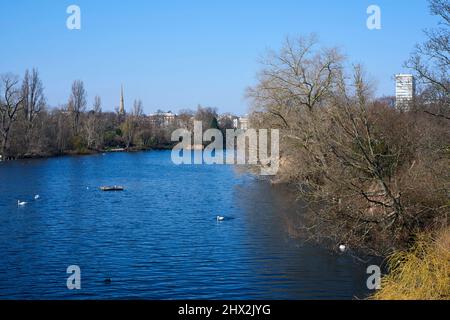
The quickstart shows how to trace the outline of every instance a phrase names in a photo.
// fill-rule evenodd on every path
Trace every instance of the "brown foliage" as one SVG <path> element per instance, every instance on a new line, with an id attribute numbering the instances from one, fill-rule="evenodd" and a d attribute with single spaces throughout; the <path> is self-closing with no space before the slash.
<path id="1" fill-rule="evenodd" d="M 265 63 L 260 83 L 249 91 L 249 96 L 253 99 L 254 111 L 251 118 L 253 127 L 281 129 L 281 168 L 276 181 L 293 183 L 298 186 L 299 195 L 309 203 L 310 214 L 305 229 L 313 230 L 312 237 L 329 240 L 330 244 L 345 243 L 354 247 L 364 247 L 379 253 L 405 245 L 415 232 L 446 222 L 448 186 L 448 143 L 450 136 L 446 120 L 433 117 L 422 112 L 403 113 L 372 97 L 372 86 L 366 81 L 361 66 L 355 66 L 350 74 L 344 71 L 343 60 L 335 49 L 312 48 L 307 41 L 299 40 L 294 48 L 289 40 L 278 56 L 271 56 L 275 63 Z M 414 110 L 423 108 L 418 104 Z M 326 76 L 320 74 L 327 69 Z"/>

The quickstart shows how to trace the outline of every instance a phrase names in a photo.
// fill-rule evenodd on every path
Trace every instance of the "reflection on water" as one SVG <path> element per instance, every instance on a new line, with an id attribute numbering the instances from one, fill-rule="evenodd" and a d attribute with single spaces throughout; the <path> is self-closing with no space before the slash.
<path id="1" fill-rule="evenodd" d="M 170 152 L 128 153 L 0 163 L 0 266 L 0 298 L 47 299 L 117 299 L 127 298 L 148 299 L 302 299 L 331 298 L 349 299 L 366 295 L 366 265 L 356 261 L 349 256 L 336 254 L 293 238 L 289 233 L 290 219 L 297 211 L 293 195 L 224 165 L 175 166 L 170 159 Z M 70 291 L 66 287 L 68 265 L 79 265 L 81 269 L 81 290 Z M 102 185 L 125 185 L 126 191 L 117 193 L 100 192 L 97 188 Z M 27 205 L 19 208 L 16 200 L 29 201 Z M 226 221 L 216 222 L 216 215 L 224 216 Z M 104 278 L 112 278 L 110 285 L 104 282 Z M 39 194 L 41 198 L 33 201 L 34 194 Z"/>

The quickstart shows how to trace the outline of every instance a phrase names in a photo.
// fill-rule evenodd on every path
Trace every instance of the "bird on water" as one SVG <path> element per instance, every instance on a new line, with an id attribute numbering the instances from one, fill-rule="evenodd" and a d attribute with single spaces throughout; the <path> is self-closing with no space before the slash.
<path id="1" fill-rule="evenodd" d="M 27 202 L 18 200 L 17 202 L 18 206 L 24 206 L 28 203 Z"/>

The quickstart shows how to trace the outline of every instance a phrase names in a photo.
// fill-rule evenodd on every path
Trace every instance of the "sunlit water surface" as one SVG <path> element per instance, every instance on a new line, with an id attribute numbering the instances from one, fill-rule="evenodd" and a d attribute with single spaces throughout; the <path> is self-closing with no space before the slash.
<path id="1" fill-rule="evenodd" d="M 123 153 L 78 157 L 69 157 L 0 163 L 0 299 L 318 299 L 347 299 L 366 297 L 366 263 L 359 262 L 349 255 L 340 255 L 293 238 L 288 221 L 290 216 L 299 214 L 292 195 L 226 165 L 175 166 L 171 161 L 170 152 L 155 151 L 139 153 Z M 78 265 L 81 269 L 81 290 L 68 290 L 66 268 L 71 265 Z M 127 189 L 123 192 L 102 192 L 97 188 L 103 185 L 123 185 Z M 225 222 L 216 222 L 216 215 L 226 216 Z M 18 208 L 17 200 L 28 201 L 27 205 Z M 36 194 L 40 194 L 40 199 L 34 200 Z M 108 277 L 112 283 L 104 283 Z"/>

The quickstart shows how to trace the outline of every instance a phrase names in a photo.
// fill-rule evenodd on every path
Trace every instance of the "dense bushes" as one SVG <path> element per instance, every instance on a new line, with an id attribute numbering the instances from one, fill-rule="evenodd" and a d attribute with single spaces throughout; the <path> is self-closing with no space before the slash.
<path id="1" fill-rule="evenodd" d="M 272 53 L 266 60 L 257 85 L 248 91 L 253 103 L 252 125 L 261 128 L 277 128 L 281 129 L 280 170 L 274 181 L 290 183 L 296 186 L 300 197 L 307 201 L 310 213 L 308 217 L 309 223 L 302 227 L 320 240 L 327 240 L 333 247 L 342 242 L 354 248 L 364 248 L 379 255 L 408 245 L 413 234 L 419 231 L 437 228 L 447 224 L 448 202 L 448 173 L 450 132 L 447 119 L 424 112 L 430 108 L 429 104 L 418 99 L 415 104 L 411 101 L 408 112 L 398 110 L 387 103 L 388 99 L 378 100 L 372 95 L 373 89 L 360 66 L 355 66 L 349 70 L 338 49 L 320 48 L 314 38 L 287 41 L 279 53 Z M 447 100 L 438 100 L 436 104 L 445 104 Z"/>

